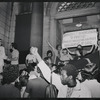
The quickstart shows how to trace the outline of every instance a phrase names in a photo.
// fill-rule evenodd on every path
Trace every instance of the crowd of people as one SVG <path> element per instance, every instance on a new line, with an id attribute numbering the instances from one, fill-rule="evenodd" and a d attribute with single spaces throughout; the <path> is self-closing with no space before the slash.
<path id="1" fill-rule="evenodd" d="M 0 98 L 100 98 L 100 94 L 99 96 L 100 90 L 100 64 L 99 66 L 96 62 L 90 61 L 92 60 L 88 57 L 97 52 L 99 52 L 98 55 L 99 57 L 100 51 L 99 43 L 98 41 L 98 45 L 93 45 L 89 51 L 83 49 L 84 47 L 79 44 L 73 52 L 68 48 L 62 48 L 61 45 L 57 45 L 55 49 L 49 42 L 47 42 L 51 49 L 47 51 L 46 55 L 47 56 L 43 58 L 39 55 L 37 47 L 30 47 L 29 55 L 28 53 L 25 60 L 25 62 L 26 68 L 19 70 L 19 50 L 18 52 L 16 43 L 12 43 L 11 45 L 10 54 L 11 52 L 11 57 L 7 57 L 5 51 L 4 47 L 2 45 L 2 41 L 0 38 Z"/>

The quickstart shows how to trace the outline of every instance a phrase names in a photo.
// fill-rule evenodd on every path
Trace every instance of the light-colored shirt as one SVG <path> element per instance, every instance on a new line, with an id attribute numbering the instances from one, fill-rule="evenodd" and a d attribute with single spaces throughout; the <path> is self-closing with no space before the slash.
<path id="1" fill-rule="evenodd" d="M 5 48 L 2 46 L 0 46 L 0 73 L 3 72 L 4 60 L 5 59 L 7 58 L 5 54 Z"/>
<path id="2" fill-rule="evenodd" d="M 19 52 L 16 48 L 15 50 L 13 50 L 12 54 L 11 52 L 12 59 L 14 58 L 18 58 L 16 60 L 12 60 L 11 62 L 12 65 L 16 65 L 19 64 Z"/>
<path id="3" fill-rule="evenodd" d="M 58 98 L 66 98 L 67 90 L 68 86 L 67 88 L 67 85 L 63 85 L 61 82 L 60 75 L 57 74 L 53 72 L 52 75 L 52 84 L 54 84 L 58 90 L 59 91 L 58 94 Z M 77 97 L 82 98 L 87 98 L 91 97 L 91 94 L 89 90 L 87 89 L 89 88 L 87 88 L 78 82 L 77 81 L 77 86 L 75 88 L 74 92 L 73 92 L 71 97 L 73 98 L 74 97 L 79 98 Z M 50 82 L 50 77 L 51 73 L 50 68 L 46 65 L 44 61 L 43 60 L 39 62 L 38 65 L 38 66 L 42 72 L 43 75 L 48 82 Z"/>
<path id="4" fill-rule="evenodd" d="M 29 76 L 28 80 L 37 78 L 37 76 L 36 76 L 34 71 L 31 71 L 29 75 Z"/>
<path id="5" fill-rule="evenodd" d="M 27 59 L 29 64 L 30 63 L 36 62 L 36 59 L 34 55 L 30 54 L 29 53 L 26 57 L 26 61 Z"/>
<path id="6" fill-rule="evenodd" d="M 51 71 L 49 67 L 47 66 L 43 60 L 42 61 L 38 63 L 38 67 L 39 67 L 43 75 L 48 82 L 50 82 Z M 58 90 L 59 91 L 61 87 L 62 89 L 63 85 L 65 87 L 67 86 L 62 84 L 60 79 L 60 75 L 57 74 L 53 72 L 52 75 L 52 84 L 54 84 Z M 62 91 L 65 92 L 67 91 Z M 59 93 L 59 92 L 58 91 L 58 93 Z"/>
<path id="7" fill-rule="evenodd" d="M 23 95 L 25 91 L 26 87 L 25 85 L 24 88 L 23 86 L 20 92 L 21 94 L 21 98 L 23 98 Z"/>
<path id="8" fill-rule="evenodd" d="M 84 85 L 82 84 L 77 80 L 77 84 L 73 89 L 73 91 L 70 98 L 91 98 L 91 93 L 89 89 Z M 66 88 L 64 87 L 63 86 L 59 92 L 61 92 L 57 95 L 59 96 L 57 97 L 64 98 L 66 97 L 67 99 L 67 94 L 68 88 L 66 85 Z M 61 91 L 67 91 L 65 92 L 61 93 L 63 92 Z M 68 96 L 68 98 L 69 98 L 69 97 Z"/>
<path id="9" fill-rule="evenodd" d="M 92 97 L 95 98 L 100 98 L 100 84 L 96 79 L 88 80 L 86 79 L 82 84 L 86 85 L 90 90 L 91 92 Z"/>
<path id="10" fill-rule="evenodd" d="M 69 54 L 65 54 L 67 55 L 62 54 L 60 58 L 60 60 L 64 61 L 68 60 L 66 61 L 73 60 L 72 56 Z"/>

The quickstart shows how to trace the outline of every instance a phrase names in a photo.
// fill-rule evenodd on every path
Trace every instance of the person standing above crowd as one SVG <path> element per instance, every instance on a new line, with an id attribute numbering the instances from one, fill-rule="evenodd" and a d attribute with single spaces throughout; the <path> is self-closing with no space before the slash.
<path id="1" fill-rule="evenodd" d="M 70 61 L 68 60 L 73 60 L 73 58 L 69 53 L 66 48 L 62 49 L 63 48 L 59 45 L 56 46 L 56 49 L 48 42 L 49 45 L 52 49 L 55 55 L 54 64 L 60 65 L 58 64 L 61 63 L 68 63 Z"/>
<path id="2" fill-rule="evenodd" d="M 31 50 L 32 46 L 29 51 L 30 51 L 28 55 L 26 57 L 25 63 L 28 70 L 30 73 L 30 71 L 32 68 L 31 69 L 32 65 L 31 67 L 32 63 L 36 63 L 37 62 L 35 57 L 31 52 Z"/>
<path id="3" fill-rule="evenodd" d="M 91 49 L 88 51 L 83 49 L 83 46 L 79 44 L 76 49 L 76 50 L 72 52 L 73 51 L 70 51 L 67 47 L 68 52 L 73 55 L 75 55 L 75 59 L 79 60 L 80 59 L 84 57 L 85 55 L 90 54 L 93 52 L 95 45 L 92 45 Z"/>
<path id="4" fill-rule="evenodd" d="M 8 61 L 11 61 L 11 65 L 15 65 L 12 67 L 15 67 L 17 71 L 18 74 L 19 72 L 19 52 L 17 48 L 17 44 L 15 43 L 11 43 L 11 47 L 10 50 L 11 54 L 11 58 L 8 58 Z"/>
<path id="5" fill-rule="evenodd" d="M 0 73 L 4 72 L 3 71 L 4 61 L 4 59 L 7 59 L 7 57 L 5 53 L 5 49 L 2 45 L 2 39 L 0 39 Z"/>

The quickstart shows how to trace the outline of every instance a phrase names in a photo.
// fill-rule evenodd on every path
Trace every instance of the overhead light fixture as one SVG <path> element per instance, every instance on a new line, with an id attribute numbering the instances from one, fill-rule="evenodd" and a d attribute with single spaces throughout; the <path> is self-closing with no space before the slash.
<path id="1" fill-rule="evenodd" d="M 76 27 L 81 27 L 82 25 L 83 24 L 80 23 L 76 24 Z"/>

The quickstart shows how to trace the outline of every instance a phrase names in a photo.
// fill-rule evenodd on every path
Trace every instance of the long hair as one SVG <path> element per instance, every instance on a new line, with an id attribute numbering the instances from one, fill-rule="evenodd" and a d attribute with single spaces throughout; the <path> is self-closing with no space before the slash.
<path id="1" fill-rule="evenodd" d="M 47 53 L 47 57 L 50 52 L 52 57 L 53 55 L 53 54 L 51 50 L 48 50 Z"/>

